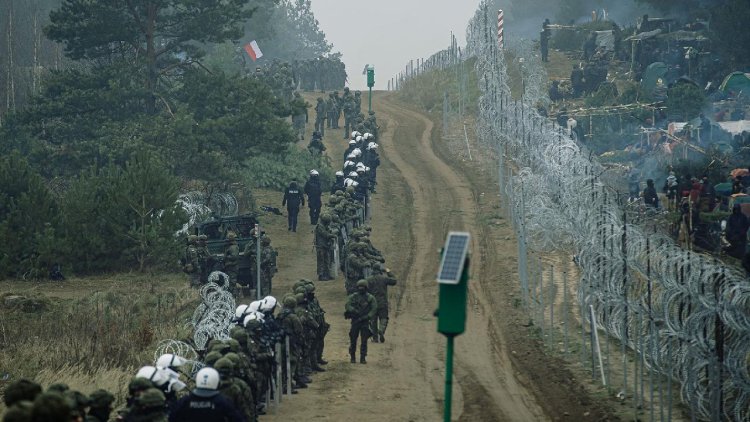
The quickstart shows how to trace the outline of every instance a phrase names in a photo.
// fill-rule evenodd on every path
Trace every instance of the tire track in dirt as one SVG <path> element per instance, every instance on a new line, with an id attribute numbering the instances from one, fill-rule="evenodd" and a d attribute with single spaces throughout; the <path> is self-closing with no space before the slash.
<path id="1" fill-rule="evenodd" d="M 467 333 L 457 339 L 456 374 L 460 399 L 454 408 L 461 410 L 459 420 L 542 420 L 547 419 L 532 395 L 517 381 L 505 348 L 502 333 L 492 319 L 502 315 L 491 315 L 489 303 L 481 283 L 476 281 L 483 279 L 481 260 L 484 245 L 480 245 L 481 236 L 477 229 L 477 201 L 466 178 L 455 171 L 437 156 L 432 146 L 432 122 L 426 117 L 394 102 L 387 96 L 381 99 L 382 111 L 393 121 L 416 122 L 425 129 L 414 139 L 398 138 L 399 142 L 385 148 L 394 164 L 406 179 L 413 192 L 415 259 L 404 294 L 407 298 L 405 306 L 416 306 L 418 310 L 435 308 L 437 290 L 433 276 L 437 267 L 437 249 L 441 246 L 447 230 L 467 230 L 473 233 L 472 248 L 475 257 L 470 285 L 470 314 L 467 326 Z M 441 335 L 432 350 L 432 364 L 443 363 L 444 341 Z M 399 309 L 399 318 L 408 315 L 411 309 Z M 433 388 L 441 398 L 442 389 Z M 433 319 L 431 330 L 435 330 Z"/>

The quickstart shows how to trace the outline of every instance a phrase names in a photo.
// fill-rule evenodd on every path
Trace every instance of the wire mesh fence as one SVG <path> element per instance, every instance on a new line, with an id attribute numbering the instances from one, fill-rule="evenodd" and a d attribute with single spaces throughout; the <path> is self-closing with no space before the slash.
<path id="1" fill-rule="evenodd" d="M 677 394 L 692 419 L 750 421 L 750 285 L 744 273 L 711 257 L 682 249 L 671 240 L 629 219 L 618 200 L 615 183 L 592 154 L 553 122 L 538 113 L 537 105 L 547 103 L 545 71 L 530 42 L 505 43 L 513 51 L 524 82 L 520 98 L 511 94 L 505 54 L 498 48 L 495 17 L 490 1 L 481 3 L 467 30 L 466 57 L 473 57 L 480 91 L 476 131 L 481 146 L 498 154 L 500 191 L 517 235 L 519 276 L 522 298 L 542 336 L 551 344 L 561 345 L 564 353 L 572 354 L 576 347 L 582 364 L 591 368 L 592 376 L 631 404 L 635 418 L 670 420 L 674 417 L 672 397 Z M 572 263 L 552 259 L 573 251 Z"/>

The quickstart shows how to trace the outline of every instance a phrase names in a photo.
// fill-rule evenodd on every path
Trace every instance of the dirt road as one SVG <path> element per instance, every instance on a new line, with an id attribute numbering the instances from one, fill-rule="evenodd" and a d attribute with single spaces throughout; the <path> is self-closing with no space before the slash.
<path id="1" fill-rule="evenodd" d="M 327 339 L 326 355 L 330 362 L 327 372 L 316 375 L 310 387 L 284 402 L 276 416 L 269 416 L 267 420 L 342 420 L 354 417 L 361 421 L 404 420 L 413 421 L 432 421 L 441 419 L 443 402 L 445 338 L 436 332 L 436 322 L 433 316 L 437 301 L 435 276 L 438 263 L 438 252 L 449 230 L 466 230 L 473 233 L 472 250 L 474 254 L 467 333 L 456 339 L 453 418 L 462 421 L 536 421 L 549 419 L 532 392 L 524 386 L 525 377 L 519 375 L 512 365 L 502 324 L 496 323 L 505 317 L 485 287 L 503 273 L 514 275 L 514 261 L 498 259 L 496 245 L 488 240 L 479 225 L 478 199 L 467 178 L 440 158 L 435 152 L 432 139 L 433 124 L 427 117 L 400 104 L 386 94 L 379 94 L 374 102 L 379 121 L 385 128 L 380 137 L 381 153 L 384 162 L 378 173 L 378 192 L 374 197 L 373 242 L 383 250 L 389 265 L 400 278 L 399 285 L 391 291 L 391 319 L 385 344 L 370 344 L 369 365 L 348 363 L 348 325 L 342 316 L 345 297 L 341 281 L 319 283 L 319 296 L 333 328 Z M 340 130 L 326 136 L 330 156 L 339 157 L 344 147 Z M 310 277 L 310 270 L 293 264 L 281 271 L 284 279 L 293 280 L 297 275 Z M 512 255 L 515 245 L 508 241 L 499 257 Z"/>

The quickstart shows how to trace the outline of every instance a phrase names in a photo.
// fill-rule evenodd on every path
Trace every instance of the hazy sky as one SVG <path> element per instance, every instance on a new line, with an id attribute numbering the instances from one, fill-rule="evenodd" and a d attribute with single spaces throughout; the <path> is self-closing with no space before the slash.
<path id="1" fill-rule="evenodd" d="M 460 45 L 465 44 L 465 31 L 469 20 L 477 8 L 480 0 L 312 0 L 312 9 L 329 41 L 334 44 L 334 51 L 342 52 L 351 88 L 366 89 L 366 79 L 361 73 L 365 63 L 375 65 L 376 83 L 375 89 L 386 89 L 388 80 L 402 70 L 410 59 L 427 58 L 436 51 L 446 48 L 450 45 L 450 32 L 456 33 Z"/>

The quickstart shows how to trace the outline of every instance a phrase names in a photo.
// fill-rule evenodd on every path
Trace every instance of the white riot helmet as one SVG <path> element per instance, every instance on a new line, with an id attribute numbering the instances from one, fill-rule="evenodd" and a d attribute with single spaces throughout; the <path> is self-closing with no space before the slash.
<path id="1" fill-rule="evenodd" d="M 378 147 L 378 144 L 374 142 L 370 142 L 367 147 L 368 150 L 375 149 L 379 148 Z"/>
<path id="2" fill-rule="evenodd" d="M 253 315 L 255 315 L 256 319 L 262 322 L 264 321 L 265 317 L 265 316 L 262 312 L 258 311 L 254 312 Z"/>
<path id="3" fill-rule="evenodd" d="M 357 148 L 353 149 L 355 150 L 352 150 L 351 154 L 357 157 L 361 156 L 362 152 L 361 149 Z"/>
<path id="4" fill-rule="evenodd" d="M 356 164 L 355 162 L 351 160 L 347 160 L 348 161 L 345 161 L 344 165 L 345 169 L 347 167 L 355 166 Z M 352 158 L 354 158 L 353 156 Z"/>
<path id="5" fill-rule="evenodd" d="M 174 368 L 178 368 L 182 366 L 186 363 L 185 359 L 177 355 L 169 353 L 170 354 L 164 354 L 159 357 L 156 362 L 156 367 L 161 368 L 168 368 L 166 369 Z"/>
<path id="6" fill-rule="evenodd" d="M 358 137 L 358 133 L 357 131 L 353 131 L 352 133 L 351 131 L 351 136 L 352 140 L 356 138 L 357 135 Z"/>
<path id="7" fill-rule="evenodd" d="M 349 175 L 350 178 L 357 177 L 358 177 L 358 176 L 357 172 L 353 171 L 354 172 L 350 172 Z"/>
<path id="8" fill-rule="evenodd" d="M 265 312 L 272 312 L 276 306 L 277 302 L 276 298 L 272 296 L 266 296 L 262 301 L 262 303 L 260 307 L 260 311 Z"/>
<path id="9" fill-rule="evenodd" d="M 365 133 L 363 136 L 365 140 L 370 140 L 368 139 L 373 138 L 373 135 L 372 134 L 368 132 L 369 133 Z"/>
<path id="10" fill-rule="evenodd" d="M 357 136 L 355 139 L 357 143 L 362 142 L 363 140 L 362 136 Z"/>
<path id="11" fill-rule="evenodd" d="M 350 140 L 348 144 L 350 145 L 354 145 L 358 142 L 353 139 L 351 140 Z"/>
<path id="12" fill-rule="evenodd" d="M 235 317 L 236 319 L 241 321 L 244 316 L 248 311 L 249 306 L 244 304 L 237 306 L 235 313 Z"/>
<path id="13" fill-rule="evenodd" d="M 356 156 L 354 154 L 350 153 L 347 156 L 347 160 L 355 160 L 356 158 Z"/>
<path id="14" fill-rule="evenodd" d="M 209 367 L 205 367 L 198 371 L 195 378 L 196 387 L 193 391 L 193 394 L 200 397 L 212 397 L 219 394 L 218 388 L 220 380 L 220 376 L 217 370 Z"/>
<path id="15" fill-rule="evenodd" d="M 143 366 L 136 372 L 135 378 L 144 378 L 152 382 L 157 387 L 161 388 L 169 382 L 170 378 L 167 372 L 159 368 L 152 366 Z"/>
<path id="16" fill-rule="evenodd" d="M 346 178 L 344 181 L 344 186 L 348 187 L 351 186 L 354 181 L 354 180 L 350 178 Z"/>
<path id="17" fill-rule="evenodd" d="M 251 302 L 247 309 L 245 313 L 245 315 L 250 314 L 250 313 L 259 311 L 261 304 L 262 306 L 262 302 L 261 300 L 258 300 Z"/>
<path id="18" fill-rule="evenodd" d="M 344 172 L 342 171 L 337 171 L 335 174 L 335 176 L 339 177 L 343 177 L 344 176 Z"/>
<path id="19" fill-rule="evenodd" d="M 319 172 L 317 170 L 313 169 L 311 170 L 310 171 L 310 175 L 313 176 L 318 176 L 319 174 Z"/>

